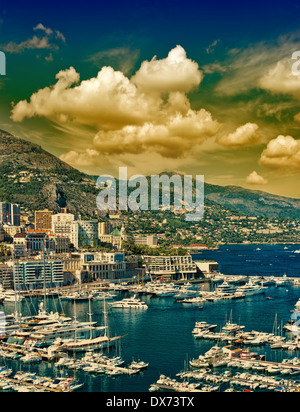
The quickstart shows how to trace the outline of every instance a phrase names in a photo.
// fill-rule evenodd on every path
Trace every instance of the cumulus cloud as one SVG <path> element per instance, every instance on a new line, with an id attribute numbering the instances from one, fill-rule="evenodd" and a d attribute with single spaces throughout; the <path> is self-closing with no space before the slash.
<path id="1" fill-rule="evenodd" d="M 276 65 L 272 66 L 265 75 L 261 77 L 259 81 L 259 85 L 261 88 L 269 91 L 275 93 L 289 94 L 292 95 L 298 99 L 300 98 L 300 76 L 293 75 L 292 66 L 294 62 L 290 57 L 285 59 L 284 59 L 277 62 Z"/>
<path id="2" fill-rule="evenodd" d="M 99 165 L 103 164 L 103 159 L 100 155 L 98 151 L 91 149 L 87 149 L 83 152 L 79 153 L 73 150 L 66 153 L 60 156 L 61 160 L 71 165 L 73 164 L 75 165 L 79 165 L 83 167 L 99 166 Z"/>
<path id="3" fill-rule="evenodd" d="M 274 139 L 269 142 L 266 148 L 262 153 L 259 161 L 261 165 L 271 168 L 278 169 L 284 169 L 289 168 L 297 170 L 300 170 L 300 141 L 295 139 L 291 136 L 286 136 L 280 135 Z"/>
<path id="4" fill-rule="evenodd" d="M 141 126 L 127 126 L 120 130 L 112 131 L 99 131 L 94 139 L 94 145 L 99 152 L 109 154 L 119 154 L 124 153 L 139 154 L 149 150 L 155 151 L 165 157 L 178 158 L 182 157 L 196 145 L 201 143 L 207 138 L 216 134 L 220 127 L 219 123 L 213 119 L 210 113 L 203 109 L 196 112 L 190 109 L 185 116 L 179 113 L 175 115 L 167 117 L 162 123 L 146 123 Z"/>
<path id="5" fill-rule="evenodd" d="M 17 104 L 13 107 L 11 118 L 15 121 L 23 121 L 26 117 L 43 116 L 55 121 L 64 123 L 68 122 L 96 126 L 102 129 L 116 129 L 129 124 L 139 124 L 150 118 L 151 114 L 162 102 L 158 99 L 153 99 L 140 93 L 137 89 L 124 74 L 118 71 L 114 71 L 111 67 L 103 67 L 96 77 L 83 81 L 79 85 L 74 85 L 80 81 L 80 76 L 72 66 L 70 69 L 59 72 L 56 76 L 57 82 L 54 86 L 45 88 L 40 90 L 31 96 L 30 102 L 22 101 Z"/>
<path id="6" fill-rule="evenodd" d="M 248 175 L 246 179 L 246 183 L 250 184 L 251 185 L 266 185 L 268 182 L 265 178 L 260 175 L 255 171 L 254 171 Z"/>
<path id="7" fill-rule="evenodd" d="M 183 47 L 178 46 L 169 52 L 167 58 L 143 63 L 135 75 L 131 78 L 109 66 L 104 66 L 95 77 L 83 81 L 73 66 L 56 74 L 56 84 L 41 89 L 32 95 L 29 101 L 23 100 L 13 106 L 11 117 L 15 122 L 21 122 L 25 119 L 38 116 L 50 119 L 57 128 L 86 127 L 89 131 L 95 130 L 93 141 L 87 142 L 88 150 L 75 148 L 61 157 L 71 165 L 84 166 L 97 163 L 101 155 L 120 155 L 124 154 L 135 155 L 149 152 L 155 153 L 164 158 L 182 158 L 195 151 L 211 137 L 213 141 L 222 126 L 206 109 L 193 110 L 187 95 L 188 91 L 200 84 L 202 76 L 197 64 L 186 57 Z"/>
<path id="8" fill-rule="evenodd" d="M 138 71 L 132 78 L 132 82 L 143 90 L 150 92 L 156 92 L 160 93 L 165 92 L 172 92 L 176 91 L 187 92 L 200 85 L 203 77 L 202 73 L 200 72 L 198 64 L 190 59 L 187 58 L 186 52 L 180 45 L 171 50 L 169 53 L 167 58 L 159 60 L 155 57 L 150 61 L 144 61 Z"/>
<path id="9" fill-rule="evenodd" d="M 237 128 L 234 132 L 227 135 L 224 135 L 218 138 L 218 143 L 224 146 L 235 147 L 240 147 L 254 145 L 260 141 L 260 137 L 257 132 L 258 128 L 258 125 L 254 123 L 246 123 L 246 124 Z"/>

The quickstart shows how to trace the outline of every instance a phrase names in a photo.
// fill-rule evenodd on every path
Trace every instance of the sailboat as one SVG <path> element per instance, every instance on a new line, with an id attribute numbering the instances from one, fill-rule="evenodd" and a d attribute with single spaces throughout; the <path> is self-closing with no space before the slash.
<path id="1" fill-rule="evenodd" d="M 104 299 L 104 326 L 94 328 L 90 327 L 90 337 L 86 339 L 77 339 L 76 332 L 75 333 L 75 338 L 67 341 L 61 345 L 61 349 L 68 351 L 81 352 L 91 350 L 97 350 L 110 347 L 116 345 L 114 344 L 126 335 L 121 336 L 109 337 L 108 331 L 107 320 L 107 315 L 105 301 Z M 89 311 L 90 323 L 92 326 L 91 300 L 89 300 Z M 93 337 L 93 332 L 101 331 L 102 330 L 104 331 L 104 335 Z"/>

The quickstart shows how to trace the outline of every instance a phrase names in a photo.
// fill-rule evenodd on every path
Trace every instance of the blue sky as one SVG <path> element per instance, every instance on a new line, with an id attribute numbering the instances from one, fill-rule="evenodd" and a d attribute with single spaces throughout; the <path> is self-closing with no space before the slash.
<path id="1" fill-rule="evenodd" d="M 80 3 L 55 1 L 48 2 L 2 1 L 0 7 L 0 49 L 7 54 L 7 75 L 0 77 L 0 127 L 38 144 L 79 169 L 94 174 L 117 173 L 118 167 L 127 165 L 130 173 L 148 174 L 166 170 L 179 170 L 185 173 L 204 174 L 208 182 L 225 185 L 231 184 L 299 198 L 300 145 L 298 141 L 300 128 L 300 80 L 291 76 L 292 52 L 300 49 L 300 33 L 299 28 L 300 2 L 282 1 L 207 2 L 203 1 L 144 1 L 86 2 Z M 90 114 L 86 108 L 91 103 Z"/>

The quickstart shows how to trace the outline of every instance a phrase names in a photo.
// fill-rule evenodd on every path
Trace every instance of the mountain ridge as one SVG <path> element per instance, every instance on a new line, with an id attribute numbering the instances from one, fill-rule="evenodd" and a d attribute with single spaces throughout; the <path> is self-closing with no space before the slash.
<path id="1" fill-rule="evenodd" d="M 15 136 L 3 130 L 0 130 L 0 201 L 6 201 L 21 204 L 24 208 L 33 211 L 44 207 L 59 213 L 61 207 L 67 207 L 71 213 L 90 218 L 106 214 L 98 210 L 96 204 L 96 197 L 99 192 L 95 182 L 98 176 L 88 175 L 79 171 L 45 150 L 40 146 Z M 300 219 L 300 199 L 285 197 L 264 192 L 260 190 L 249 190 L 235 185 L 221 186 L 205 183 L 205 203 L 217 204 L 236 212 L 250 216 L 262 216 L 270 218 L 283 218 Z"/>

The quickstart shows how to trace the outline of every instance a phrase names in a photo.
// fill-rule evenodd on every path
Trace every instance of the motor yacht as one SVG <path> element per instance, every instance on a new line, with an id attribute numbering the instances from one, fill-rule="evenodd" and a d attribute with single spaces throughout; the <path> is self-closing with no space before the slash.
<path id="1" fill-rule="evenodd" d="M 123 299 L 123 300 L 115 302 L 109 303 L 110 307 L 113 308 L 132 309 L 140 309 L 144 310 L 149 308 L 148 307 L 144 302 L 139 299 L 136 298 L 136 294 L 132 297 Z"/>
<path id="2" fill-rule="evenodd" d="M 243 295 L 248 296 L 264 293 L 267 288 L 253 283 L 250 279 L 245 285 L 241 286 L 237 289 L 237 292 L 240 293 L 245 294 Z"/>

